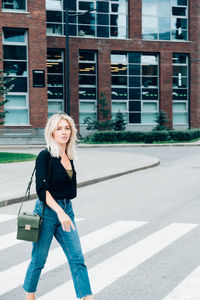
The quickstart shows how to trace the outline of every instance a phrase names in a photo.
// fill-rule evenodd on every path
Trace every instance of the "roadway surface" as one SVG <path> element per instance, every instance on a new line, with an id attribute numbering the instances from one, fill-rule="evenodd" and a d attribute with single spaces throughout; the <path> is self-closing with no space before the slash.
<path id="1" fill-rule="evenodd" d="M 200 294 L 200 190 L 200 147 L 184 147 L 121 148 L 108 148 L 114 154 L 119 153 L 131 153 L 158 157 L 162 163 L 158 167 L 141 171 L 102 182 L 85 187 L 79 188 L 77 198 L 73 200 L 75 215 L 87 266 L 96 300 L 200 300 Z M 16 214 L 20 204 L 15 204 L 0 208 L 0 283 L 0 300 L 7 300 L 13 299 L 18 300 L 26 299 L 22 286 L 25 273 L 30 258 L 31 244 L 15 240 Z M 68 266 L 56 241 L 53 241 L 49 257 L 38 287 L 37 300 L 75 300 L 75 296 Z M 25 205 L 31 209 L 35 201 L 31 201 Z M 103 149 L 98 149 L 100 156 Z"/>

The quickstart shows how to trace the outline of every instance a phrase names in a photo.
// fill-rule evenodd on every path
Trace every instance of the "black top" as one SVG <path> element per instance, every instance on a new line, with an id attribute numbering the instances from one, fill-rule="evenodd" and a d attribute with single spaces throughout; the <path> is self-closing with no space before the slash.
<path id="1" fill-rule="evenodd" d="M 49 171 L 51 156 L 47 149 L 40 152 L 36 160 L 36 191 L 38 196 L 41 201 L 46 202 L 46 191 L 48 190 L 54 199 L 65 199 L 63 198 L 71 199 L 75 198 L 77 194 L 76 172 L 74 168 L 73 161 L 74 160 L 70 160 L 72 166 L 73 174 L 71 179 L 70 177 L 61 163 L 61 157 L 57 158 L 56 157 L 52 157 L 51 167 L 49 181 L 48 179 Z"/>

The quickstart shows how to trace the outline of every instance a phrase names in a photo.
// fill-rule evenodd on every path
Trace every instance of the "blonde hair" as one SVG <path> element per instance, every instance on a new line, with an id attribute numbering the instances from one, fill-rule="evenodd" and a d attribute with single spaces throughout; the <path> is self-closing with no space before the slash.
<path id="1" fill-rule="evenodd" d="M 60 146 L 55 140 L 53 137 L 53 132 L 57 129 L 58 123 L 62 120 L 66 120 L 68 123 L 71 129 L 71 135 L 69 140 L 67 144 L 66 145 L 66 152 L 69 158 L 69 159 L 73 160 L 76 157 L 75 144 L 77 140 L 77 130 L 73 119 L 68 115 L 64 113 L 57 113 L 50 117 L 50 118 L 47 122 L 45 129 L 45 138 L 47 146 L 48 151 L 50 152 L 51 156 L 59 158 L 60 154 Z"/>

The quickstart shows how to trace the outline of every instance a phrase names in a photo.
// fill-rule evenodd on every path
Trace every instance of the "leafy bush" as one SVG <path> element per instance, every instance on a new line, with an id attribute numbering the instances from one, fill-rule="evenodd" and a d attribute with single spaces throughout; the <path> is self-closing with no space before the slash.
<path id="1" fill-rule="evenodd" d="M 175 130 L 156 131 L 146 132 L 122 131 L 99 131 L 89 135 L 83 140 L 86 142 L 100 143 L 104 142 L 111 143 L 123 142 L 127 142 L 131 143 L 136 142 L 150 143 L 162 141 L 177 141 L 175 142 L 189 141 L 198 138 L 200 138 L 200 129 L 192 129 L 190 130 L 177 131 Z"/>

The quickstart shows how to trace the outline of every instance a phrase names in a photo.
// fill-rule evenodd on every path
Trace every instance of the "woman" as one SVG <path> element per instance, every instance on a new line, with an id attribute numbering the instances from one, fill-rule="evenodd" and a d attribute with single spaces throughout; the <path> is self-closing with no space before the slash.
<path id="1" fill-rule="evenodd" d="M 73 119 L 66 114 L 55 114 L 48 120 L 45 130 L 45 137 L 47 145 L 47 149 L 40 152 L 36 160 L 36 190 L 39 198 L 36 202 L 34 212 L 37 212 L 41 217 L 44 205 L 44 212 L 39 241 L 33 243 L 32 258 L 27 271 L 23 287 L 27 293 L 26 300 L 35 300 L 35 294 L 40 275 L 46 261 L 51 242 L 54 236 L 60 244 L 68 260 L 73 280 L 75 290 L 77 298 L 82 298 L 85 300 L 94 300 L 91 290 L 86 264 L 85 266 L 79 237 L 74 219 L 74 214 L 71 199 L 75 198 L 77 193 L 76 172 L 74 168 L 73 160 L 75 155 L 75 143 L 77 130 L 74 123 Z M 67 298 L 67 290 L 66 292 L 66 300 Z"/>

